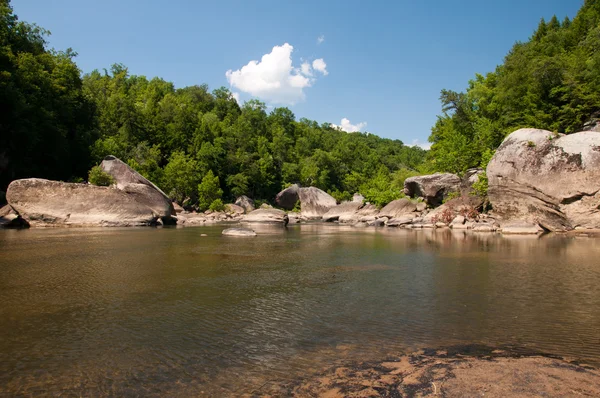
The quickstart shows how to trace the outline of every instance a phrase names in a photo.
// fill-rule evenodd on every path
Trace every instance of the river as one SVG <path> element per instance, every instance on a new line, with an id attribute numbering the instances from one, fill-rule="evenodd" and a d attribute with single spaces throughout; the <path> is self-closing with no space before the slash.
<path id="1" fill-rule="evenodd" d="M 0 395 L 171 396 L 183 395 L 234 396 L 252 391 L 267 382 L 285 383 L 336 363 L 371 359 L 421 348 L 466 344 L 519 347 L 600 364 L 600 244 L 593 238 L 548 235 L 540 237 L 505 237 L 495 234 L 424 230 L 364 229 L 322 224 L 301 224 L 287 227 L 257 227 L 257 238 L 223 237 L 220 233 L 225 226 L 178 228 L 0 230 Z"/>

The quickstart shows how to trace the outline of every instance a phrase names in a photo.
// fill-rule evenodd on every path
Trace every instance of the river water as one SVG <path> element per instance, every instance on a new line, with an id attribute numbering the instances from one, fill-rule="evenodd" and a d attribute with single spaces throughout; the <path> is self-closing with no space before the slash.
<path id="1" fill-rule="evenodd" d="M 600 365 L 600 245 L 597 239 L 551 235 L 536 237 L 504 237 L 494 234 L 423 230 L 359 229 L 335 225 L 307 224 L 287 227 L 257 227 L 257 238 L 221 237 L 222 226 L 183 228 L 1 230 L 0 240 L 0 395 L 167 396 L 235 396 L 256 391 L 266 383 L 286 383 L 337 363 L 376 359 L 421 348 L 466 344 L 521 347 Z"/>

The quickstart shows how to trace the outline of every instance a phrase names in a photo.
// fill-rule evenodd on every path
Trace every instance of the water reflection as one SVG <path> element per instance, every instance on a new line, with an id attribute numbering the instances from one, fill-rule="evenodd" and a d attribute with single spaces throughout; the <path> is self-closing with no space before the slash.
<path id="1" fill-rule="evenodd" d="M 530 238 L 446 230 L 358 229 L 334 225 L 306 224 L 287 227 L 255 226 L 259 237 L 239 239 L 219 235 L 223 227 L 144 229 L 81 229 L 0 231 L 0 394 L 162 395 L 166 394 L 233 395 L 267 379 L 281 380 L 339 360 L 375 357 L 419 347 L 466 343 L 517 345 L 600 363 L 600 290 L 600 249 L 595 240 L 552 235 Z"/>

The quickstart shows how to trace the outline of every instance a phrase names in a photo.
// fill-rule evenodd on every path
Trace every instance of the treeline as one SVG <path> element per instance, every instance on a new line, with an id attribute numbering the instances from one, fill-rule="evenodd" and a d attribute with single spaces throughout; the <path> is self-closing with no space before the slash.
<path id="1" fill-rule="evenodd" d="M 432 129 L 430 140 L 433 144 L 428 156 L 428 166 L 430 170 L 447 171 L 460 173 L 471 167 L 486 163 L 492 153 L 507 135 L 518 128 L 529 127 L 544 129 L 561 133 L 570 133 L 580 131 L 586 121 L 593 117 L 600 118 L 600 28 L 600 0 L 587 0 L 572 21 L 568 17 L 561 21 L 554 17 L 548 23 L 542 19 L 529 41 L 515 44 L 505 58 L 504 63 L 485 76 L 479 75 L 469 82 L 466 92 L 442 91 L 441 98 L 443 112 Z"/>
<path id="2" fill-rule="evenodd" d="M 164 79 L 130 75 L 125 65 L 115 64 L 109 70 L 95 71 L 83 76 L 74 61 L 74 51 L 58 52 L 47 50 L 44 38 L 47 32 L 35 26 L 19 21 L 6 0 L 1 0 L 0 105 L 9 112 L 0 121 L 2 135 L 0 152 L 1 190 L 5 189 L 10 181 L 17 178 L 36 177 L 76 181 L 87 178 L 88 170 L 109 154 L 119 157 L 162 188 L 177 201 L 204 204 L 206 199 L 198 196 L 212 185 L 225 201 L 244 194 L 257 199 L 271 200 L 285 186 L 292 183 L 315 186 L 328 191 L 338 199 L 349 199 L 354 192 L 364 192 L 373 202 L 383 203 L 399 196 L 405 177 L 416 174 L 424 159 L 425 151 L 417 147 L 408 147 L 398 140 L 384 139 L 368 133 L 347 133 L 307 119 L 297 120 L 288 108 L 276 108 L 268 112 L 264 103 L 252 99 L 240 107 L 226 87 L 210 91 L 206 84 L 177 89 Z"/>

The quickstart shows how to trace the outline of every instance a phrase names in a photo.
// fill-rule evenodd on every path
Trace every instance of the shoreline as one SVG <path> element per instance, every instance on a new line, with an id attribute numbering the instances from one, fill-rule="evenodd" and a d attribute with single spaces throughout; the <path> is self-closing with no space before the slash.
<path id="1" fill-rule="evenodd" d="M 281 384 L 271 380 L 254 390 L 241 395 L 245 397 L 278 396 L 326 397 L 330 398 L 353 397 L 409 397 L 438 396 L 447 397 L 484 396 L 501 397 L 505 396 L 520 397 L 548 396 L 552 397 L 575 396 L 600 396 L 600 370 L 595 366 L 545 353 L 535 352 L 513 347 L 502 347 L 496 348 L 474 344 L 432 349 L 422 349 L 412 353 L 389 357 L 383 360 L 347 363 L 317 372 L 307 377 Z"/>

